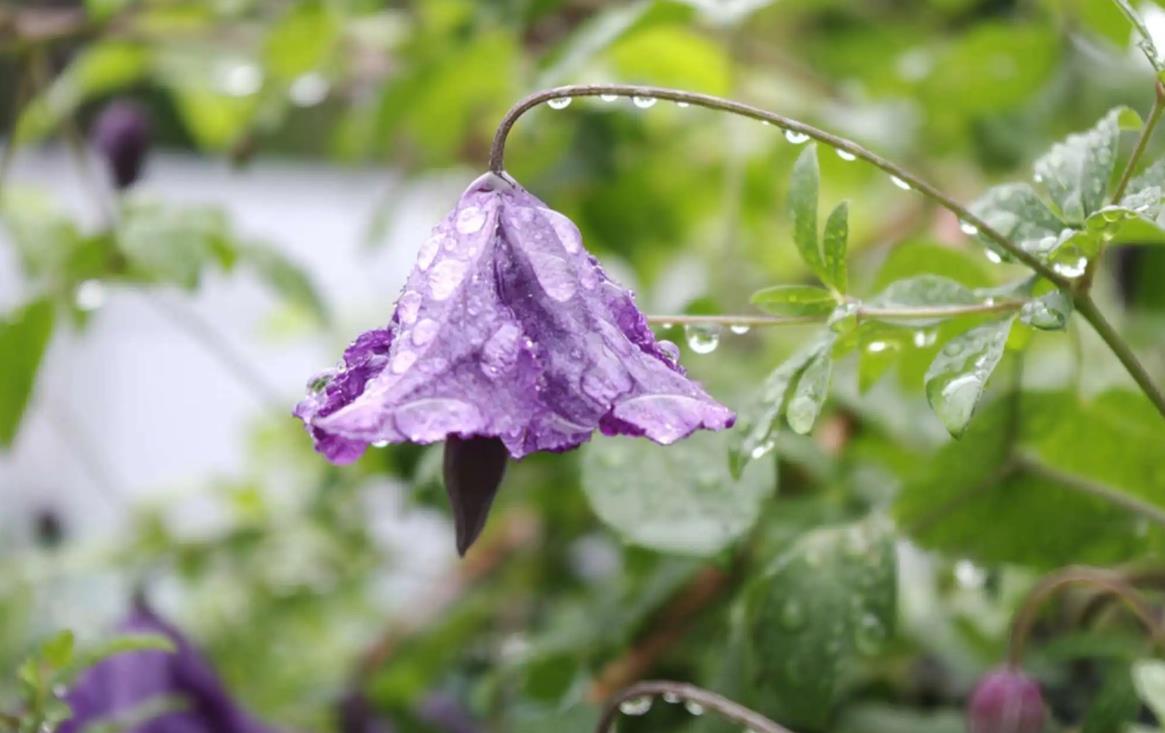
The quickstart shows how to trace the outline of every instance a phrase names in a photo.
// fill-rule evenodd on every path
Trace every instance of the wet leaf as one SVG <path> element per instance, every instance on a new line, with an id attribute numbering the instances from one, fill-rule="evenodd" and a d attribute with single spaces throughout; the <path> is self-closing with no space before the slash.
<path id="1" fill-rule="evenodd" d="M 822 349 L 811 359 L 801 372 L 789 401 L 786 413 L 786 419 L 791 429 L 796 433 L 803 434 L 810 432 L 827 398 L 832 370 L 832 359 L 829 349 Z"/>
<path id="2" fill-rule="evenodd" d="M 1050 249 L 1064 228 L 1063 224 L 1038 196 L 1032 187 L 1025 183 L 1013 183 L 997 186 L 989 190 L 970 207 L 971 211 L 997 232 L 1026 250 Z M 1012 255 L 982 233 L 977 233 L 978 239 L 1002 258 L 1010 260 Z"/>
<path id="3" fill-rule="evenodd" d="M 824 234 L 824 269 L 827 276 L 827 282 L 839 292 L 844 293 L 848 291 L 847 252 L 848 230 L 848 206 L 847 202 L 842 202 L 831 212 L 826 222 Z"/>
<path id="4" fill-rule="evenodd" d="M 1073 311 L 1073 304 L 1070 296 L 1059 290 L 1055 290 L 1026 303 L 1022 307 L 1019 315 L 1022 322 L 1040 330 L 1064 330 Z"/>
<path id="5" fill-rule="evenodd" d="M 795 162 L 789 184 L 788 205 L 793 224 L 793 234 L 794 242 L 803 260 L 814 274 L 826 280 L 824 266 L 818 243 L 817 218 L 819 179 L 819 169 L 816 143 L 811 143 L 805 147 Z"/>
<path id="6" fill-rule="evenodd" d="M 946 342 L 925 375 L 925 390 L 930 405 L 950 433 L 957 438 L 964 431 L 978 404 L 991 374 L 1002 357 L 1013 320 L 1009 318 L 977 327 Z"/>
<path id="7" fill-rule="evenodd" d="M 763 289 L 751 295 L 751 302 L 768 313 L 787 316 L 818 316 L 830 314 L 838 303 L 831 292 L 818 286 L 782 285 Z"/>

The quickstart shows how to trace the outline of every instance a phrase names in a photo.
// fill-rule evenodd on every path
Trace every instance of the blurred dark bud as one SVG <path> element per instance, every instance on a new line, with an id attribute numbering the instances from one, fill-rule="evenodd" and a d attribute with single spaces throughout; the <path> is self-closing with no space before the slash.
<path id="1" fill-rule="evenodd" d="M 45 509 L 38 510 L 34 518 L 34 533 L 37 544 L 46 548 L 56 548 L 63 542 L 65 535 L 65 528 L 62 518 L 54 509 Z"/>
<path id="2" fill-rule="evenodd" d="M 435 692 L 427 695 L 417 708 L 416 715 L 419 720 L 433 727 L 446 733 L 482 733 L 483 729 L 469 714 L 456 698 L 446 693 L 440 692 Z"/>
<path id="3" fill-rule="evenodd" d="M 982 678 L 971 695 L 967 711 L 968 733 L 1039 733 L 1044 730 L 1047 714 L 1042 695 L 1038 683 L 1014 667 L 1001 667 L 989 673 Z"/>
<path id="4" fill-rule="evenodd" d="M 272 733 L 270 729 L 254 720 L 235 703 L 206 659 L 175 629 L 155 614 L 140 597 L 135 599 L 131 612 L 118 628 L 121 633 L 151 633 L 165 635 L 173 642 L 176 651 L 144 650 L 116 654 L 102 661 L 82 674 L 64 696 L 74 716 L 59 727 L 55 733 L 79 733 L 118 720 L 136 720 L 124 733 Z"/>
<path id="5" fill-rule="evenodd" d="M 105 159 L 117 189 L 125 189 L 138 180 L 151 142 L 151 133 L 149 120 L 144 110 L 137 104 L 123 100 L 115 100 L 107 105 L 97 117 L 92 130 L 92 138 L 95 145 Z"/>
<path id="6" fill-rule="evenodd" d="M 248 133 L 242 136 L 233 144 L 228 153 L 228 157 L 232 166 L 236 168 L 243 168 L 250 163 L 256 153 L 258 148 L 258 144 L 255 138 L 252 134 Z"/>
<path id="7" fill-rule="evenodd" d="M 358 691 L 353 691 L 346 694 L 339 702 L 337 708 L 337 730 L 341 733 L 393 733 L 394 729 L 390 722 L 377 715 L 364 694 Z"/>

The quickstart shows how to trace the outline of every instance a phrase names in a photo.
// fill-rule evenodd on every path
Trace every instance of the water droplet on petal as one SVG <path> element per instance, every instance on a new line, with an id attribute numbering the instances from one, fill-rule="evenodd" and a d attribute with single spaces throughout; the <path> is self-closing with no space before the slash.
<path id="1" fill-rule="evenodd" d="M 686 700 L 684 703 L 685 710 L 690 714 L 694 716 L 701 716 L 705 710 L 703 705 L 693 700 Z"/>
<path id="2" fill-rule="evenodd" d="M 657 343 L 659 349 L 673 364 L 678 363 L 680 356 L 680 350 L 677 344 L 668 340 L 660 340 Z"/>
<path id="3" fill-rule="evenodd" d="M 746 334 L 751 330 L 751 326 L 747 324 L 732 324 L 729 328 L 732 333 L 738 335 L 742 335 Z"/>
<path id="4" fill-rule="evenodd" d="M 995 251 L 991 249 L 985 249 L 985 256 L 988 260 L 994 264 L 999 264 L 1003 262 L 1002 256 Z"/>
<path id="5" fill-rule="evenodd" d="M 510 322 L 499 327 L 490 337 L 482 348 L 480 368 L 489 377 L 496 378 L 508 371 L 516 361 L 519 351 L 519 339 L 521 332 L 519 327 Z"/>
<path id="6" fill-rule="evenodd" d="M 619 709 L 623 714 L 631 716 L 641 716 L 647 713 L 651 709 L 652 703 L 652 698 L 646 695 L 641 697 L 632 698 L 622 701 L 619 705 Z"/>
<path id="7" fill-rule="evenodd" d="M 406 291 L 400 298 L 397 305 L 397 313 L 400 321 L 407 325 L 413 323 L 416 319 L 422 299 L 421 295 L 414 291 Z"/>
<path id="8" fill-rule="evenodd" d="M 418 322 L 415 326 L 412 333 L 412 341 L 415 346 L 423 346 L 431 341 L 439 329 L 439 325 L 437 321 L 426 318 Z"/>
<path id="9" fill-rule="evenodd" d="M 970 222 L 960 221 L 960 230 L 965 234 L 969 236 L 976 236 L 979 232 L 978 227 Z"/>
<path id="10" fill-rule="evenodd" d="M 392 358 L 391 368 L 394 373 L 401 373 L 405 371 L 416 361 L 417 357 L 416 353 L 410 350 L 402 349 Z"/>
<path id="11" fill-rule="evenodd" d="M 418 252 L 417 261 L 417 265 L 420 270 L 425 271 L 430 267 L 439 251 L 444 236 L 435 231 L 421 246 Z"/>
<path id="12" fill-rule="evenodd" d="M 689 324 L 684 327 L 685 337 L 690 348 L 698 354 L 707 354 L 715 351 L 719 344 L 720 338 L 720 326 L 713 324 Z"/>
<path id="13" fill-rule="evenodd" d="M 546 105 L 553 109 L 558 110 L 564 109 L 570 105 L 572 101 L 572 97 L 557 97 L 547 101 Z"/>
<path id="14" fill-rule="evenodd" d="M 786 130 L 784 134 L 785 137 L 788 142 L 794 144 L 803 144 L 809 140 L 809 136 L 806 134 L 792 130 Z"/>
<path id="15" fill-rule="evenodd" d="M 467 263 L 459 260 L 447 259 L 436 264 L 429 274 L 429 287 L 433 299 L 440 301 L 447 299 L 457 288 L 463 280 L 467 270 Z"/>
<path id="16" fill-rule="evenodd" d="M 655 105 L 658 101 L 655 97 L 641 96 L 633 96 L 632 101 L 635 106 L 641 109 L 646 109 Z"/>
<path id="17" fill-rule="evenodd" d="M 472 234 L 480 230 L 484 224 L 486 219 L 485 213 L 478 206 L 468 206 L 458 212 L 455 225 L 458 232 L 464 234 Z"/>
<path id="18" fill-rule="evenodd" d="M 891 175 L 890 178 L 891 181 L 894 185 L 903 190 L 911 190 L 911 186 L 906 181 L 895 175 Z"/>
<path id="19" fill-rule="evenodd" d="M 849 151 L 841 149 L 836 149 L 836 153 L 838 157 L 844 161 L 851 162 L 856 160 L 857 156 Z"/>

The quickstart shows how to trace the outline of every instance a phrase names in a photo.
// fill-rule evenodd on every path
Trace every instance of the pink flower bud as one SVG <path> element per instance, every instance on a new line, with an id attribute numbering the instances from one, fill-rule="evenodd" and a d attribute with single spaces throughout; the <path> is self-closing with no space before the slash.
<path id="1" fill-rule="evenodd" d="M 1039 733 L 1045 728 L 1047 714 L 1038 683 L 1017 669 L 1010 667 L 1001 667 L 992 671 L 982 678 L 971 695 L 967 710 L 968 733 Z"/>

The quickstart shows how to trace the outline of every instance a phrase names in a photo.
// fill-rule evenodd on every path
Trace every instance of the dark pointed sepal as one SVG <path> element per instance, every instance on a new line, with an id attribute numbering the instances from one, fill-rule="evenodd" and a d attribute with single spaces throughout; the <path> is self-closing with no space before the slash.
<path id="1" fill-rule="evenodd" d="M 492 504 L 503 477 L 508 456 L 508 452 L 501 440 L 496 438 L 461 438 L 450 434 L 445 443 L 443 468 L 445 484 L 454 517 L 457 550 L 462 557 L 482 532 Z"/>

